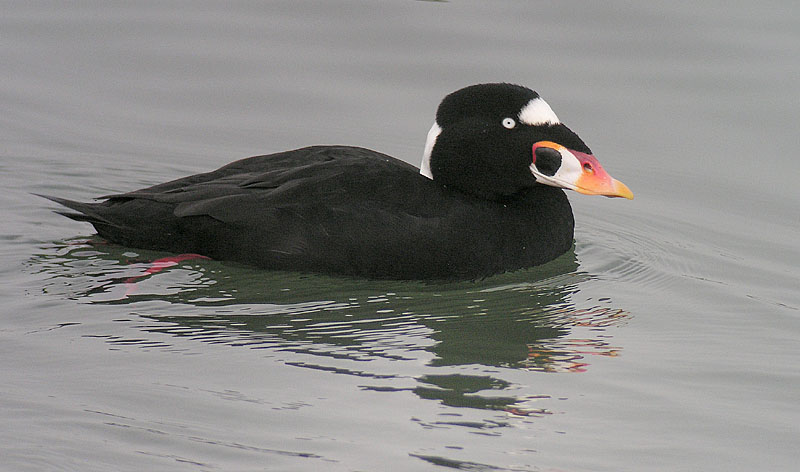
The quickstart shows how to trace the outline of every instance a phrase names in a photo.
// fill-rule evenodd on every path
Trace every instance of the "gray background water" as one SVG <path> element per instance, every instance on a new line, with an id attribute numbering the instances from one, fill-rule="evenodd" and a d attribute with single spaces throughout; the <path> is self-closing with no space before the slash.
<path id="1" fill-rule="evenodd" d="M 800 7 L 793 1 L 725 2 L 414 2 L 3 2 L 0 20 L 0 206 L 3 218 L 0 248 L 0 470 L 428 470 L 661 471 L 794 470 L 798 462 L 800 367 L 800 211 L 798 136 L 800 120 Z M 637 193 L 634 202 L 570 195 L 577 219 L 576 251 L 543 268 L 462 284 L 382 283 L 260 271 L 212 261 L 189 261 L 148 276 L 149 261 L 165 255 L 91 243 L 91 227 L 58 216 L 35 192 L 85 200 L 211 169 L 241 157 L 315 144 L 356 144 L 418 163 L 437 102 L 449 91 L 483 81 L 511 81 L 538 89 L 563 121 L 580 134 L 608 170 Z"/>

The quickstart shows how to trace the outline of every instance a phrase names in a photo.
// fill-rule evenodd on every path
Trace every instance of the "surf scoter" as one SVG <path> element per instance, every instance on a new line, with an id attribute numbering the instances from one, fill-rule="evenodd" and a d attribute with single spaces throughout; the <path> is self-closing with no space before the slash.
<path id="1" fill-rule="evenodd" d="M 73 219 L 91 223 L 102 238 L 121 245 L 180 253 L 192 253 L 274 269 L 393 279 L 470 279 L 545 263 L 568 251 L 573 243 L 574 219 L 564 188 L 586 194 L 633 198 L 631 190 L 605 172 L 584 142 L 560 121 L 550 107 L 535 91 L 522 86 L 500 83 L 472 85 L 447 95 L 440 104 L 428 136 L 420 169 L 379 152 L 351 146 L 315 146 L 239 160 L 212 172 L 198 174 L 132 192 L 102 197 L 102 203 L 83 203 L 55 197 L 46 197 L 74 211 L 59 212 Z"/>

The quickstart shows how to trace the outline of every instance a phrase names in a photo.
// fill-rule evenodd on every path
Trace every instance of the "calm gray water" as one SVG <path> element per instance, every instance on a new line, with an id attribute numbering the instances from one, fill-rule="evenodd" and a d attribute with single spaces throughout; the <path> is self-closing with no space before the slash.
<path id="1" fill-rule="evenodd" d="M 349 471 L 507 470 L 520 471 L 796 471 L 800 433 L 800 160 L 797 156 L 800 115 L 800 6 L 794 1 L 724 2 L 394 2 L 3 2 L 0 18 L 0 196 L 0 470 Z M 89 226 L 52 214 L 53 204 L 30 194 L 45 193 L 85 200 L 215 168 L 235 159 L 314 144 L 354 144 L 376 149 L 417 164 L 439 99 L 459 87 L 485 81 L 513 81 L 537 89 L 566 123 L 580 134 L 611 173 L 637 194 L 633 202 L 570 194 L 577 220 L 575 250 L 547 266 L 470 283 L 439 284 L 380 282 L 262 271 L 214 261 L 186 261 L 158 272 L 148 271 L 159 254 L 99 243 Z"/>

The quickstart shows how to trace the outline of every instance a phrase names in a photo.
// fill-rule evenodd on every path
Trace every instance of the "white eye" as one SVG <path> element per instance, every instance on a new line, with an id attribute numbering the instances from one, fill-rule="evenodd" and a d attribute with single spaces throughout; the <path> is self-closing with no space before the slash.
<path id="1" fill-rule="evenodd" d="M 516 126 L 516 122 L 513 118 L 507 117 L 502 120 L 502 124 L 505 128 L 510 129 L 514 128 Z"/>

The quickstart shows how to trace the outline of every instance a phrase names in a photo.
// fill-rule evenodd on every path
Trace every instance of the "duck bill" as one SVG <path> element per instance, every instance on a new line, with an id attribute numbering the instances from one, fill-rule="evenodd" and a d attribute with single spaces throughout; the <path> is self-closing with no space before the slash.
<path id="1" fill-rule="evenodd" d="M 600 195 L 610 197 L 619 197 L 629 199 L 635 198 L 632 192 L 624 183 L 611 177 L 602 167 L 594 156 L 573 150 L 569 150 L 578 160 L 583 170 L 577 179 L 573 182 L 574 188 L 572 189 L 582 194 L 593 195 Z"/>
<path id="2" fill-rule="evenodd" d="M 626 185 L 610 176 L 603 168 L 593 155 L 570 149 L 551 141 L 539 141 L 533 145 L 533 159 L 530 169 L 537 182 L 546 185 L 569 189 L 573 190 L 582 194 L 633 199 L 633 193 Z"/>

